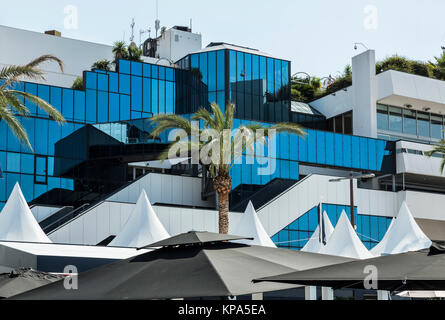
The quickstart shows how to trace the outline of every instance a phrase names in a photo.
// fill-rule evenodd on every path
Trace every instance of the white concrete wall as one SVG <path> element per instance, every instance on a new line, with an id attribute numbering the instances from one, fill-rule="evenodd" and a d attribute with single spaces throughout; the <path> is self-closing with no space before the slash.
<path id="1" fill-rule="evenodd" d="M 332 177 L 317 175 L 313 175 L 304 180 L 280 196 L 270 202 L 258 211 L 259 218 L 268 234 L 272 236 L 320 203 L 320 197 L 323 203 L 349 205 L 349 182 L 329 182 Z M 84 244 L 95 245 L 111 235 L 116 235 L 122 230 L 135 204 L 112 202 L 106 202 L 95 210 L 90 211 L 57 230 L 49 235 L 50 239 L 56 243 Z M 359 189 L 354 185 L 354 192 L 358 209 L 361 214 L 392 217 L 396 216 L 403 201 L 407 202 L 415 218 L 433 219 L 445 221 L 445 213 L 443 209 L 445 202 L 445 195 L 407 191 L 396 193 L 382 191 Z M 166 229 L 172 236 L 192 230 L 218 232 L 218 212 L 214 210 L 204 210 L 174 207 L 154 206 L 155 211 Z M 235 230 L 242 214 L 231 212 L 230 217 L 230 231 Z"/>
<path id="2" fill-rule="evenodd" d="M 413 154 L 407 153 L 396 153 L 396 159 L 397 173 L 411 173 L 430 176 L 441 177 L 445 177 L 445 173 L 441 173 L 440 169 L 442 161 L 441 158 L 432 157 L 428 157 L 424 155 Z M 398 141 L 396 144 L 396 150 L 403 148 L 421 151 L 423 152 L 432 151 L 432 145 L 403 141 Z"/>
<path id="3" fill-rule="evenodd" d="M 190 53 L 198 51 L 202 48 L 202 38 L 201 34 L 192 33 L 179 30 L 171 28 L 164 33 L 161 37 L 158 43 L 158 48 L 157 53 L 159 56 L 159 58 L 166 58 L 176 62 Z"/>
<path id="4" fill-rule="evenodd" d="M 354 135 L 376 138 L 377 134 L 376 91 L 376 79 L 375 56 L 375 50 L 368 50 L 352 58 L 352 70 L 353 92 L 353 131 Z"/>
<path id="5" fill-rule="evenodd" d="M 136 203 L 143 188 L 147 193 L 152 204 L 160 203 L 178 205 L 205 207 L 215 207 L 215 204 L 211 201 L 203 201 L 201 198 L 201 178 L 152 173 L 143 177 L 107 199 L 108 201 L 119 202 Z"/>
<path id="6" fill-rule="evenodd" d="M 0 52 L 0 68 L 9 65 L 23 65 L 44 54 L 51 54 L 56 56 L 64 61 L 65 67 L 65 71 L 62 75 L 56 63 L 50 63 L 40 66 L 46 73 L 47 84 L 65 87 L 71 87 L 76 77 L 81 76 L 84 70 L 89 70 L 92 64 L 98 60 L 103 59 L 113 60 L 112 47 L 107 45 L 71 39 L 62 37 L 53 36 L 42 33 L 13 28 L 4 26 L 0 26 L 0 42 L 2 45 Z"/>

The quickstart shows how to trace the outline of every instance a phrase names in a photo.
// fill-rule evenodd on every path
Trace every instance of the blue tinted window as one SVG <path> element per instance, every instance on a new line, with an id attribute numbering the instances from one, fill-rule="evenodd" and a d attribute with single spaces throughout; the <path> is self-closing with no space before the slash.
<path id="1" fill-rule="evenodd" d="M 125 95 L 120 95 L 120 120 L 130 120 L 130 97 Z"/>
<path id="2" fill-rule="evenodd" d="M 108 91 L 108 75 L 106 74 L 98 74 L 98 90 L 104 91 Z"/>
<path id="3" fill-rule="evenodd" d="M 114 92 L 119 92 L 119 75 L 116 73 L 109 73 L 109 91 Z"/>
<path id="4" fill-rule="evenodd" d="M 44 119 L 36 119 L 35 122 L 36 127 L 39 130 L 35 130 L 35 153 L 40 154 L 48 154 L 48 120 Z"/>
<path id="5" fill-rule="evenodd" d="M 132 75 L 142 76 L 142 63 L 133 61 L 131 63 L 131 71 Z"/>
<path id="6" fill-rule="evenodd" d="M 146 77 L 151 77 L 151 65 L 147 64 L 144 64 L 143 67 L 143 76 Z"/>
<path id="7" fill-rule="evenodd" d="M 73 112 L 74 114 L 73 108 L 74 98 L 73 91 L 68 89 L 63 89 L 62 95 L 62 99 L 63 103 L 62 106 L 62 114 L 65 119 L 73 119 Z"/>
<path id="8" fill-rule="evenodd" d="M 143 111 L 146 112 L 150 112 L 152 111 L 151 106 L 151 79 L 143 79 Z"/>
<path id="9" fill-rule="evenodd" d="M 225 52 L 223 51 L 218 51 L 217 54 L 217 90 L 224 90 L 225 88 Z"/>
<path id="10" fill-rule="evenodd" d="M 170 82 L 166 82 L 166 113 L 173 113 L 175 112 L 174 105 L 174 83 Z"/>
<path id="11" fill-rule="evenodd" d="M 207 68 L 207 53 L 201 53 L 199 58 L 200 64 L 200 69 L 202 76 L 202 81 L 204 84 L 208 84 L 208 80 L 207 75 L 208 75 Z"/>
<path id="12" fill-rule="evenodd" d="M 154 80 L 152 80 L 152 85 L 151 92 L 152 102 L 151 106 L 152 108 L 152 112 L 155 114 L 159 112 L 158 105 L 159 100 L 158 97 L 158 81 Z"/>
<path id="13" fill-rule="evenodd" d="M 85 92 L 83 91 L 74 91 L 74 119 L 78 121 L 85 121 Z"/>
<path id="14" fill-rule="evenodd" d="M 92 72 L 86 72 L 86 79 L 85 84 L 87 89 L 97 89 L 97 74 Z"/>
<path id="15" fill-rule="evenodd" d="M 62 112 L 62 91 L 60 88 L 52 87 L 50 89 L 50 102 L 52 106 L 56 108 L 59 112 Z"/>
<path id="16" fill-rule="evenodd" d="M 13 153 L 9 152 L 8 154 L 7 152 L 7 165 L 6 170 L 12 172 L 20 172 L 20 153 Z"/>
<path id="17" fill-rule="evenodd" d="M 96 99 L 96 91 L 87 89 L 86 92 L 86 121 L 89 122 L 96 122 L 97 118 L 96 117 L 97 110 L 96 103 L 97 103 Z"/>
<path id="18" fill-rule="evenodd" d="M 335 149 L 334 138 L 334 134 L 329 132 L 326 132 L 325 137 L 326 145 L 325 143 L 326 149 L 326 164 L 333 165 L 335 164 Z"/>
<path id="19" fill-rule="evenodd" d="M 111 93 L 109 96 L 109 121 L 111 122 L 118 121 L 120 112 L 119 109 L 119 102 L 120 96 L 117 94 Z"/>
<path id="20" fill-rule="evenodd" d="M 174 81 L 174 70 L 171 68 L 166 68 L 165 73 L 166 71 L 165 79 L 168 81 Z"/>
<path id="21" fill-rule="evenodd" d="M 131 69 L 130 61 L 124 60 L 119 60 L 119 73 L 131 74 L 130 73 L 130 67 Z"/>
<path id="22" fill-rule="evenodd" d="M 152 78 L 154 79 L 158 79 L 159 77 L 159 67 L 156 65 L 152 65 L 151 70 Z"/>
<path id="23" fill-rule="evenodd" d="M 325 133 L 321 131 L 317 131 L 316 133 L 316 137 L 317 151 L 316 149 L 317 155 L 317 163 L 322 164 L 326 163 L 326 148 Z"/>
<path id="24" fill-rule="evenodd" d="M 132 81 L 131 86 L 131 109 L 135 111 L 142 111 L 142 77 L 132 76 L 131 81 Z"/>
<path id="25" fill-rule="evenodd" d="M 360 155 L 361 157 L 360 150 L 360 138 L 358 137 L 351 137 L 352 139 L 352 167 L 356 168 L 360 168 Z"/>
<path id="26" fill-rule="evenodd" d="M 216 53 L 217 52 L 213 51 L 208 53 L 208 90 L 211 91 L 215 91 L 217 90 L 216 81 L 217 74 L 216 59 Z"/>
<path id="27" fill-rule="evenodd" d="M 128 75 L 120 74 L 119 77 L 119 83 L 120 93 L 129 94 L 130 94 L 130 76 Z"/>
<path id="28" fill-rule="evenodd" d="M 61 139 L 62 130 L 62 126 L 57 123 L 58 122 L 53 121 L 49 121 L 49 131 L 50 133 L 48 139 L 48 153 L 50 154 L 54 154 L 55 144 L 57 142 Z"/>
<path id="29" fill-rule="evenodd" d="M 98 115 L 97 113 L 98 118 L 98 122 L 108 122 L 108 93 L 104 92 L 98 92 Z"/>
<path id="30" fill-rule="evenodd" d="M 160 79 L 159 84 L 159 113 L 165 114 L 164 113 L 166 112 L 165 101 L 165 81 L 161 81 Z"/>
<path id="31" fill-rule="evenodd" d="M 368 149 L 368 139 L 366 138 L 360 138 L 360 167 L 364 169 L 368 169 L 369 168 Z"/>
<path id="32" fill-rule="evenodd" d="M 42 99 L 48 102 L 50 101 L 49 87 L 45 85 L 38 85 L 38 90 L 37 95 Z M 49 117 L 47 113 L 42 109 L 41 108 L 37 108 L 37 114 L 40 116 L 45 117 Z M 36 93 L 32 93 L 35 95 L 36 95 Z"/>

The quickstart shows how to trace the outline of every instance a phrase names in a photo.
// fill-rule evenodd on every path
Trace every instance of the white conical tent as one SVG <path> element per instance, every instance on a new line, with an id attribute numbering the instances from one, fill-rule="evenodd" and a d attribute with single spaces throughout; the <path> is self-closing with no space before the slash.
<path id="1" fill-rule="evenodd" d="M 347 216 L 345 211 L 343 211 L 337 224 L 326 246 L 321 249 L 319 253 L 323 254 L 346 257 L 356 259 L 366 259 L 374 257 L 363 244 L 357 235 L 350 222 Z"/>
<path id="2" fill-rule="evenodd" d="M 302 251 L 306 252 L 319 253 L 321 250 L 325 245 L 320 240 L 320 225 L 318 225 L 315 231 L 310 239 L 306 244 L 301 250 Z M 334 230 L 334 228 L 326 212 L 323 212 L 323 216 L 326 240 L 329 241 L 330 237 L 332 234 Z"/>
<path id="3" fill-rule="evenodd" d="M 250 201 L 244 213 L 238 224 L 234 233 L 235 235 L 239 236 L 243 236 L 253 238 L 253 240 L 240 240 L 235 242 L 251 245 L 254 245 L 270 247 L 276 247 L 275 245 L 265 230 L 251 202 Z"/>
<path id="4" fill-rule="evenodd" d="M 51 243 L 51 241 L 43 231 L 33 215 L 25 199 L 18 183 L 16 183 L 3 209 L 0 213 L 0 240 L 9 241 L 34 242 L 37 243 Z"/>
<path id="5" fill-rule="evenodd" d="M 416 251 L 430 247 L 432 243 L 420 228 L 413 217 L 405 201 L 403 202 L 398 214 L 397 218 L 393 220 L 384 237 L 380 243 L 371 250 L 373 254 L 378 256 L 382 255 L 397 254 L 412 251 Z"/>
<path id="6" fill-rule="evenodd" d="M 158 218 L 151 205 L 145 190 L 143 190 L 127 222 L 121 231 L 109 245 L 109 246 L 120 247 L 126 247 L 139 248 L 169 238 L 170 236 Z"/>

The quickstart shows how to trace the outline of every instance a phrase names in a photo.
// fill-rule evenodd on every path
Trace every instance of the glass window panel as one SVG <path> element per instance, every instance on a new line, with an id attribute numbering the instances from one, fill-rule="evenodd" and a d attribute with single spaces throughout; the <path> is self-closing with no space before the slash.
<path id="1" fill-rule="evenodd" d="M 161 80 L 165 80 L 165 70 L 166 68 L 162 66 L 159 66 L 159 79 Z"/>
<path id="2" fill-rule="evenodd" d="M 7 163 L 6 170 L 10 172 L 20 172 L 20 153 L 14 153 L 8 152 L 7 155 Z"/>
<path id="3" fill-rule="evenodd" d="M 325 132 L 319 131 L 316 132 L 317 156 L 317 163 L 321 164 L 325 164 L 326 162 L 326 147 Z"/>
<path id="4" fill-rule="evenodd" d="M 142 76 L 142 63 L 133 61 L 131 63 L 131 72 L 133 75 Z"/>
<path id="5" fill-rule="evenodd" d="M 165 81 L 160 80 L 159 83 L 159 113 L 163 114 L 166 112 L 165 93 Z"/>
<path id="6" fill-rule="evenodd" d="M 430 116 L 428 113 L 418 112 L 418 135 L 422 137 L 430 137 Z"/>
<path id="7" fill-rule="evenodd" d="M 151 77 L 151 65 L 149 64 L 144 64 L 143 67 L 143 76 L 146 77 Z"/>
<path id="8" fill-rule="evenodd" d="M 231 50 L 229 55 L 230 59 L 230 70 L 229 75 L 230 81 L 231 83 L 235 83 L 237 80 L 237 67 L 236 52 Z M 232 86 L 232 90 L 234 90 L 233 88 Z"/>
<path id="9" fill-rule="evenodd" d="M 50 101 L 50 96 L 49 91 L 50 93 L 49 87 L 45 85 L 38 85 L 37 92 L 33 94 L 48 102 Z M 37 114 L 42 117 L 48 118 L 49 117 L 47 113 L 42 109 L 41 108 L 37 108 Z"/>
<path id="10" fill-rule="evenodd" d="M 50 101 L 51 105 L 55 108 L 60 112 L 62 112 L 62 91 L 60 88 L 54 87 L 50 87 Z M 25 105 L 29 108 L 27 104 Z"/>
<path id="11" fill-rule="evenodd" d="M 144 79 L 143 80 L 143 111 L 146 112 L 152 112 L 151 105 L 151 79 L 146 78 Z"/>
<path id="12" fill-rule="evenodd" d="M 48 154 L 53 155 L 55 151 L 55 143 L 59 141 L 61 139 L 62 131 L 62 126 L 57 123 L 58 122 L 53 121 L 49 121 L 49 132 L 52 134 L 49 134 L 48 141 Z"/>
<path id="13" fill-rule="evenodd" d="M 389 128 L 391 131 L 398 132 L 402 133 L 402 113 L 400 108 L 394 107 L 389 107 Z"/>
<path id="14" fill-rule="evenodd" d="M 106 74 L 98 74 L 98 90 L 104 91 L 108 91 L 108 75 Z"/>
<path id="15" fill-rule="evenodd" d="M 166 82 L 166 113 L 171 114 L 175 112 L 174 103 L 174 83 L 172 82 Z"/>
<path id="16" fill-rule="evenodd" d="M 403 132 L 406 134 L 416 135 L 417 134 L 416 115 L 416 111 L 404 109 L 403 112 Z"/>
<path id="17" fill-rule="evenodd" d="M 204 84 L 208 85 L 208 76 L 207 63 L 208 65 L 207 57 L 207 53 L 201 53 L 199 58 L 200 64 L 199 68 L 201 72 L 202 78 L 202 80 L 201 80 Z"/>
<path id="18" fill-rule="evenodd" d="M 74 91 L 74 118 L 75 120 L 84 122 L 85 120 L 85 92 L 83 91 Z"/>
<path id="19" fill-rule="evenodd" d="M 151 85 L 152 83 L 151 93 L 152 101 L 151 105 L 152 109 L 151 112 L 154 112 L 152 113 L 157 114 L 159 111 L 158 105 L 159 101 L 158 96 L 158 82 L 160 81 L 154 80 L 153 79 Z"/>
<path id="20" fill-rule="evenodd" d="M 125 95 L 120 95 L 120 120 L 129 120 L 130 118 L 130 97 Z"/>
<path id="21" fill-rule="evenodd" d="M 334 147 L 336 146 L 334 142 L 334 134 L 332 133 L 326 132 L 325 134 L 326 146 L 325 144 L 326 150 L 326 164 L 333 165 L 335 164 L 334 155 L 335 155 L 335 151 Z M 340 151 L 340 155 L 341 157 L 341 153 Z"/>
<path id="22" fill-rule="evenodd" d="M 221 50 L 217 52 L 217 90 L 224 90 L 225 88 L 225 51 Z"/>
<path id="23" fill-rule="evenodd" d="M 372 170 L 377 170 L 377 145 L 376 140 L 372 139 L 368 139 L 368 151 L 369 169 Z"/>
<path id="24" fill-rule="evenodd" d="M 351 166 L 355 168 L 360 168 L 360 155 L 361 157 L 360 150 L 360 139 L 361 138 L 353 136 L 355 137 L 352 137 L 352 161 Z"/>
<path id="25" fill-rule="evenodd" d="M 98 122 L 103 122 L 101 123 L 108 122 L 108 93 L 99 91 L 98 94 Z"/>
<path id="26" fill-rule="evenodd" d="M 216 86 L 217 78 L 216 80 L 217 75 L 216 58 L 216 53 L 217 52 L 213 51 L 208 53 L 208 90 L 211 91 L 216 91 L 217 89 L 217 84 Z"/>
<path id="27" fill-rule="evenodd" d="M 93 122 L 93 123 L 97 121 L 97 105 L 96 107 L 97 101 L 97 91 L 88 89 L 86 91 L 86 121 L 89 122 Z"/>
<path id="28" fill-rule="evenodd" d="M 20 163 L 21 169 L 20 171 L 21 173 L 32 174 L 34 173 L 34 156 L 29 154 L 23 154 L 23 153 L 19 156 L 21 156 L 21 160 Z"/>
<path id="29" fill-rule="evenodd" d="M 97 89 L 97 73 L 90 72 L 86 72 L 86 79 L 85 81 L 86 89 Z"/>
<path id="30" fill-rule="evenodd" d="M 130 91 L 131 84 L 130 83 L 130 77 L 129 75 L 121 74 L 119 76 L 119 87 L 120 93 L 128 94 L 132 93 Z"/>
<path id="31" fill-rule="evenodd" d="M 62 109 L 62 114 L 64 118 L 68 120 L 73 119 L 74 114 L 73 109 L 74 98 L 73 95 L 73 91 L 68 89 L 63 89 L 62 96 L 62 102 L 63 100 Z"/>
<path id="32" fill-rule="evenodd" d="M 368 147 L 368 139 L 366 138 L 360 138 L 360 168 L 364 169 L 368 169 L 369 167 Z"/>
<path id="33" fill-rule="evenodd" d="M 316 163 L 317 160 L 316 155 L 317 151 L 316 146 L 316 132 L 312 130 L 308 130 L 308 134 L 306 137 L 306 138 L 308 142 L 308 161 L 314 163 Z"/>
<path id="34" fill-rule="evenodd" d="M 170 68 L 166 68 L 165 70 L 166 74 L 165 79 L 168 81 L 175 81 L 174 76 L 174 69 Z"/>
<path id="35" fill-rule="evenodd" d="M 442 139 L 443 137 L 443 127 L 442 122 L 443 124 L 443 120 L 442 116 L 434 115 L 432 115 L 431 118 L 431 137 L 435 139 Z"/>
<path id="36" fill-rule="evenodd" d="M 37 130 L 35 130 L 35 145 L 34 149 L 37 154 L 48 154 L 48 124 L 49 120 L 43 119 L 36 119 L 35 123 L 36 125 Z"/>
<path id="37" fill-rule="evenodd" d="M 109 91 L 114 92 L 119 92 L 119 75 L 116 73 L 111 73 L 110 71 L 109 76 Z"/>
<path id="38" fill-rule="evenodd" d="M 109 99 L 109 121 L 113 122 L 114 121 L 118 121 L 119 119 L 119 112 L 120 114 L 119 107 L 119 94 L 111 93 L 110 92 Z"/>
<path id="39" fill-rule="evenodd" d="M 131 79 L 131 109 L 135 111 L 142 111 L 142 78 L 137 76 L 132 76 Z"/>
<path id="40" fill-rule="evenodd" d="M 125 60 L 119 60 L 118 63 L 118 67 L 119 73 L 131 74 L 130 73 L 131 66 L 130 63 L 132 62 Z"/>
<path id="41" fill-rule="evenodd" d="M 20 117 L 21 123 L 24 128 L 27 132 L 29 141 L 32 147 L 35 148 L 35 134 L 36 128 L 35 124 L 36 118 L 32 118 Z M 26 153 L 30 152 L 30 151 L 26 145 L 21 145 L 21 151 Z M 16 150 L 14 151 L 18 151 L 20 150 Z"/>

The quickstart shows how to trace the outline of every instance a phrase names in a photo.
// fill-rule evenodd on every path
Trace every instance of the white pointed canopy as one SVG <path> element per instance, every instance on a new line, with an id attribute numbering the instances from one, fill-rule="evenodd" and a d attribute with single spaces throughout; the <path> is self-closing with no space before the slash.
<path id="1" fill-rule="evenodd" d="M 109 245 L 109 246 L 120 247 L 128 247 L 139 248 L 169 238 L 170 236 L 158 218 L 151 205 L 145 190 L 144 189 L 141 193 L 136 205 L 123 229 Z"/>
<path id="2" fill-rule="evenodd" d="M 243 236 L 251 238 L 254 238 L 254 240 L 240 240 L 235 242 L 251 245 L 254 245 L 270 247 L 276 247 L 275 245 L 265 230 L 251 202 L 249 202 L 245 212 L 242 217 L 237 226 L 234 234 L 238 236 Z"/>
<path id="3" fill-rule="evenodd" d="M 347 216 L 345 211 L 343 211 L 337 224 L 326 246 L 321 249 L 319 253 L 323 254 L 346 257 L 356 259 L 366 259 L 374 257 L 363 244 L 357 235 L 350 222 Z"/>
<path id="4" fill-rule="evenodd" d="M 18 183 L 16 183 L 3 209 L 0 213 L 0 240 L 9 241 L 34 242 L 37 243 L 51 243 L 51 241 L 43 231 L 33 215 L 25 199 Z"/>
<path id="5" fill-rule="evenodd" d="M 325 245 L 320 240 L 319 233 L 320 235 L 320 225 L 318 225 L 315 231 L 310 239 L 306 244 L 301 250 L 301 251 L 314 253 L 319 253 L 321 250 Z M 334 228 L 326 212 L 324 211 L 323 213 L 323 217 L 325 225 L 325 234 L 328 242 L 334 230 Z"/>
<path id="6" fill-rule="evenodd" d="M 403 202 L 398 214 L 397 218 L 392 221 L 390 226 L 381 242 L 370 251 L 377 256 L 383 255 L 396 254 L 412 251 L 416 251 L 430 247 L 432 243 L 420 228 L 413 217 L 410 210 L 405 202 Z"/>

